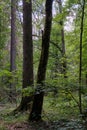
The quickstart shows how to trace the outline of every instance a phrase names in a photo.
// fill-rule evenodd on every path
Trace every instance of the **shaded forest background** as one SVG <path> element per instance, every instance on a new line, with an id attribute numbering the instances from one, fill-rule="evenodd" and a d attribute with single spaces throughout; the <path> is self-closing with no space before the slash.
<path id="1" fill-rule="evenodd" d="M 3 121 L 8 124 L 12 122 L 12 123 L 26 121 L 28 118 L 28 122 L 32 121 L 36 121 L 46 120 L 46 128 L 43 128 L 37 123 L 33 125 L 40 127 L 36 130 L 42 129 L 60 129 L 61 124 L 62 124 L 68 120 L 71 120 L 72 127 L 75 129 L 75 123 L 78 124 L 78 119 L 80 123 L 86 122 L 87 114 L 87 58 L 86 54 L 87 50 L 87 23 L 87 10 L 87 3 L 85 0 L 81 1 L 75 0 L 72 1 L 68 0 L 31 0 L 23 0 L 23 2 L 20 0 L 14 1 L 5 0 L 7 1 L 0 1 L 0 115 L 1 129 L 4 129 Z M 52 128 L 47 128 L 48 124 L 47 122 L 51 122 Z M 83 128 L 82 124 L 78 125 L 76 129 Z M 60 124 L 58 127 L 57 121 L 60 120 Z M 31 126 L 27 126 L 28 128 L 32 130 L 33 128 L 29 128 Z"/>

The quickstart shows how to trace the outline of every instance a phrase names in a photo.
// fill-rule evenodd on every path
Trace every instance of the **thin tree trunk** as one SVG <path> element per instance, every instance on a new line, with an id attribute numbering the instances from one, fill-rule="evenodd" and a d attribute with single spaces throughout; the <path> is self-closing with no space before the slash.
<path id="1" fill-rule="evenodd" d="M 44 11 L 46 11 L 45 26 L 42 39 L 42 47 L 40 60 L 38 69 L 37 78 L 37 87 L 38 85 L 40 86 L 39 91 L 35 93 L 34 98 L 32 110 L 30 114 L 29 120 L 32 121 L 36 121 L 41 120 L 41 115 L 42 111 L 43 101 L 44 96 L 43 87 L 44 83 L 43 82 L 45 81 L 46 71 L 47 64 L 48 60 L 49 50 L 50 34 L 51 32 L 52 16 L 52 6 L 53 0 L 46 0 L 46 2 L 45 6 L 46 10 Z M 38 87 L 37 88 L 38 90 Z"/>
<path id="2" fill-rule="evenodd" d="M 62 73 L 64 74 L 64 78 L 68 77 L 66 75 L 66 56 L 65 43 L 64 30 L 63 18 L 60 22 L 61 28 L 61 35 L 62 49 L 62 56 L 63 60 L 62 67 Z M 59 12 L 61 15 L 62 11 L 62 1 L 60 0 L 59 3 Z"/>
<path id="3" fill-rule="evenodd" d="M 13 73 L 11 74 L 13 75 L 16 69 L 16 0 L 11 0 L 11 40 L 10 55 L 10 71 Z M 17 100 L 15 99 L 14 99 L 16 92 L 15 83 L 12 82 L 12 78 L 13 76 L 12 75 L 10 80 L 11 80 L 10 87 L 10 93 L 9 98 L 12 103 L 13 100 Z"/>
<path id="4" fill-rule="evenodd" d="M 85 4 L 85 0 L 83 0 L 82 7 L 82 11 L 81 24 L 80 29 L 81 27 L 80 32 L 80 57 L 79 70 L 79 110 L 81 115 L 82 111 L 82 96 L 81 92 L 82 88 L 82 47 L 83 33 L 83 28 L 84 22 L 83 24 L 84 20 L 84 16 Z"/>

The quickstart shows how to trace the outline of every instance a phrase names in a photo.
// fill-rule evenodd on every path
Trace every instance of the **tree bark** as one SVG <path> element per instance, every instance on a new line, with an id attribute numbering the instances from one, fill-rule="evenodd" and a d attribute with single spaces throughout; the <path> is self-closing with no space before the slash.
<path id="1" fill-rule="evenodd" d="M 80 56 L 79 69 L 79 109 L 81 115 L 82 113 L 82 93 L 81 95 L 82 87 L 82 47 L 83 33 L 84 20 L 84 16 L 85 4 L 85 0 L 83 0 L 82 5 L 82 13 L 81 20 L 80 33 Z"/>
<path id="2" fill-rule="evenodd" d="M 23 86 L 22 84 L 23 89 L 25 88 L 32 87 L 33 85 L 33 50 L 32 35 L 32 2 L 33 1 L 29 0 L 29 2 L 25 1 L 27 0 L 23 0 Z M 27 111 L 25 110 L 29 109 L 29 104 L 33 99 L 32 100 L 33 96 L 34 95 L 30 96 L 26 96 L 26 93 L 25 96 L 23 94 L 22 97 L 21 102 L 19 106 L 15 111 L 14 109 L 14 112 L 21 111 Z"/>
<path id="3" fill-rule="evenodd" d="M 15 0 L 11 0 L 11 38 L 10 53 L 10 72 L 12 72 L 12 74 L 13 75 L 16 69 L 16 1 Z M 12 76 L 11 77 L 10 81 L 11 80 L 10 86 L 10 90 L 9 99 L 11 102 L 17 99 L 14 98 L 16 93 L 15 83 L 12 82 Z"/>
<path id="4" fill-rule="evenodd" d="M 32 1 L 30 0 L 29 1 L 28 3 L 26 0 L 23 0 L 23 89 L 25 88 L 33 85 L 33 50 L 32 35 Z M 24 109 L 24 111 L 28 109 L 28 105 L 31 100 L 32 100 L 32 96 L 22 96 L 22 98 L 21 102 L 20 107 L 23 112 Z"/>
<path id="5" fill-rule="evenodd" d="M 51 31 L 52 17 L 52 6 L 53 0 L 46 0 L 45 9 L 46 7 L 45 13 L 46 11 L 45 25 L 43 34 L 42 39 L 42 47 L 40 60 L 38 69 L 37 78 L 37 87 L 39 84 L 39 91 L 36 91 L 35 96 L 34 94 L 34 99 L 32 108 L 29 119 L 31 121 L 37 121 L 41 120 L 41 116 L 43 103 L 44 93 L 43 88 L 40 87 L 43 87 L 45 79 L 46 73 L 46 69 L 48 60 L 49 50 L 50 35 Z M 38 87 L 37 88 L 38 90 Z"/>

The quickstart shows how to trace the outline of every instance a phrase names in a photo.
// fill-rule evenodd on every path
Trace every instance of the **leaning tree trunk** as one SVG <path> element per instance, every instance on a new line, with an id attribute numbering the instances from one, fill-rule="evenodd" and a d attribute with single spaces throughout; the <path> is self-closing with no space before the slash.
<path id="1" fill-rule="evenodd" d="M 11 40 L 10 55 L 10 72 L 12 72 L 12 75 L 13 75 L 16 69 L 16 1 L 15 0 L 11 0 Z M 9 99 L 11 102 L 16 100 L 15 97 L 16 91 L 15 87 L 15 83 L 12 82 L 12 76 L 11 77 L 10 81 L 11 80 L 10 86 L 10 90 Z"/>
<path id="2" fill-rule="evenodd" d="M 42 87 L 43 85 L 44 79 L 45 81 L 46 69 L 48 60 L 49 48 L 50 35 L 51 31 L 52 17 L 52 6 L 53 0 L 46 0 L 46 5 L 45 3 L 46 11 L 45 26 L 42 38 L 42 47 L 40 60 L 38 69 L 37 78 L 37 87 L 38 85 Z M 40 89 L 38 93 L 37 91 L 34 96 L 34 99 L 31 113 L 30 114 L 29 120 L 32 121 L 37 121 L 41 120 L 41 116 L 43 103 L 44 93 L 42 89 L 43 88 L 39 88 Z M 38 89 L 38 87 L 36 88 Z"/>
<path id="3" fill-rule="evenodd" d="M 28 86 L 31 86 L 32 88 L 33 84 L 33 50 L 32 35 L 32 1 L 30 0 L 28 2 L 25 0 L 23 0 L 23 87 L 22 85 L 23 89 L 30 87 Z M 22 95 L 22 99 L 20 104 L 18 108 L 15 110 L 14 111 L 14 112 L 21 111 L 27 111 L 25 110 L 29 109 L 29 104 L 33 99 L 32 100 L 33 96 L 26 96 L 26 93 L 24 97 L 24 95 Z"/>

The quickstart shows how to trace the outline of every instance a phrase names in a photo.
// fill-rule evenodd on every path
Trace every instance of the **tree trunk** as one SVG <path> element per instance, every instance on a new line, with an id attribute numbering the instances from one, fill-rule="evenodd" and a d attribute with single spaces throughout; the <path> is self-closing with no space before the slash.
<path id="1" fill-rule="evenodd" d="M 60 22 L 61 28 L 61 35 L 62 49 L 62 56 L 63 60 L 62 67 L 62 72 L 64 76 L 64 78 L 68 77 L 66 75 L 66 55 L 65 44 L 64 31 L 63 18 Z M 61 15 L 62 11 L 62 1 L 60 0 L 59 3 L 59 12 Z"/>
<path id="2" fill-rule="evenodd" d="M 46 10 L 45 9 L 46 13 L 45 24 L 42 40 L 42 47 L 40 60 L 38 69 L 37 78 L 37 87 L 39 84 L 39 92 L 37 89 L 37 91 L 34 96 L 34 98 L 32 110 L 30 114 L 29 120 L 32 121 L 37 121 L 41 120 L 41 115 L 42 111 L 43 101 L 44 95 L 43 88 L 40 87 L 43 87 L 43 83 L 45 79 L 46 73 L 46 69 L 48 60 L 49 48 L 50 35 L 51 31 L 52 17 L 52 6 L 53 0 L 46 0 L 46 2 L 45 6 Z M 36 88 L 38 89 L 38 87 Z"/>
<path id="3" fill-rule="evenodd" d="M 82 5 L 82 11 L 81 24 L 80 29 L 81 27 L 80 32 L 80 57 L 79 70 L 79 110 L 81 115 L 82 113 L 82 93 L 81 95 L 82 87 L 82 47 L 83 33 L 83 28 L 84 22 L 83 24 L 84 20 L 84 16 L 85 4 L 85 0 L 83 0 Z"/>
<path id="4" fill-rule="evenodd" d="M 10 55 L 10 72 L 12 72 L 12 74 L 13 75 L 16 69 L 16 1 L 15 0 L 11 0 L 11 40 Z M 9 99 L 11 102 L 17 99 L 14 98 L 16 93 L 15 83 L 12 82 L 12 77 L 14 76 L 11 76 L 11 80 L 10 78 L 11 81 L 10 86 L 10 90 Z"/>
<path id="5" fill-rule="evenodd" d="M 23 87 L 22 85 L 23 89 L 30 87 L 34 86 L 33 85 L 33 50 L 32 35 L 32 1 L 30 0 L 29 1 L 28 3 L 26 0 L 23 0 Z M 13 112 L 20 111 L 27 111 L 25 110 L 29 109 L 29 104 L 33 99 L 32 100 L 33 96 L 34 95 L 30 96 L 26 96 L 26 93 L 24 97 L 22 94 L 22 99 L 20 104 L 19 107 Z"/>

